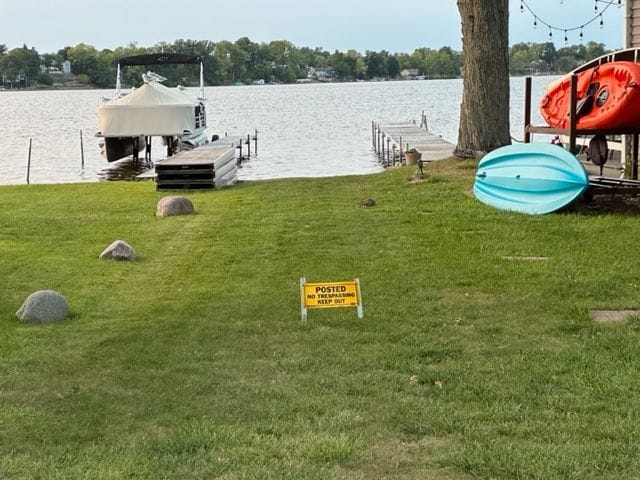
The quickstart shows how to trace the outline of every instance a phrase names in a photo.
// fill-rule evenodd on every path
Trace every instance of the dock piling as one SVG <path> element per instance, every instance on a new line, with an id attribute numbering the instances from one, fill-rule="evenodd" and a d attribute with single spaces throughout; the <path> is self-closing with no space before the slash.
<path id="1" fill-rule="evenodd" d="M 84 168 L 85 162 L 84 156 L 83 139 L 83 133 L 81 128 L 80 133 L 80 142 L 81 162 L 81 167 Z"/>
<path id="2" fill-rule="evenodd" d="M 387 145 L 386 143 L 387 160 L 386 158 L 388 166 L 390 163 L 391 165 L 390 158 L 390 141 L 391 141 L 390 137 L 387 136 L 386 139 Z"/>
<path id="3" fill-rule="evenodd" d="M 29 138 L 28 157 L 27 167 L 26 182 L 28 185 L 30 182 L 30 168 L 31 162 L 32 142 L 32 138 Z"/>
<path id="4" fill-rule="evenodd" d="M 376 132 L 375 121 L 372 121 L 371 123 L 372 135 L 372 146 L 375 153 L 376 149 L 376 140 L 375 142 L 376 135 L 375 130 Z"/>
<path id="5" fill-rule="evenodd" d="M 420 128 L 424 128 L 424 130 L 428 131 L 428 127 L 426 114 L 424 113 L 424 109 L 421 114 L 421 121 Z"/>

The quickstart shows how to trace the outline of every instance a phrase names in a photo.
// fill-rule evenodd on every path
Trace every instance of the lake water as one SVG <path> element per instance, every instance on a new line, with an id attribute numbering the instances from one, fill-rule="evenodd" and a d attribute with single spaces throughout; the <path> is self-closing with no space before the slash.
<path id="1" fill-rule="evenodd" d="M 462 95 L 462 80 L 436 80 L 220 87 L 206 87 L 209 134 L 245 135 L 258 129 L 258 156 L 244 163 L 239 175 L 242 180 L 250 180 L 292 177 L 313 177 L 372 173 L 381 169 L 371 147 L 371 121 L 392 122 L 419 121 L 422 110 L 426 114 L 430 130 L 455 144 L 457 137 L 459 111 Z M 94 135 L 97 124 L 97 108 L 103 97 L 112 97 L 113 90 L 72 90 L 68 91 L 0 91 L 0 184 L 18 184 L 26 182 L 29 138 L 32 139 L 30 183 L 53 183 L 95 181 L 105 178 L 104 170 L 112 168 L 98 152 L 98 140 Z M 517 141 L 523 138 L 524 78 L 511 78 L 511 134 Z M 542 124 L 535 105 L 552 77 L 533 77 L 533 123 Z M 82 130 L 85 162 L 81 165 L 81 137 Z M 153 155 L 163 155 L 163 149 L 154 144 Z"/>

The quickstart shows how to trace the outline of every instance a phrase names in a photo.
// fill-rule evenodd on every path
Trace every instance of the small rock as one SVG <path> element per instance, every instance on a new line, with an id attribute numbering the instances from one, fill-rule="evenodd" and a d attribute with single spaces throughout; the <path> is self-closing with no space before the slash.
<path id="1" fill-rule="evenodd" d="M 370 198 L 366 199 L 364 199 L 360 200 L 360 206 L 365 207 L 372 207 L 376 205 L 376 203 L 374 199 Z"/>
<path id="2" fill-rule="evenodd" d="M 22 321 L 32 323 L 51 323 L 60 321 L 66 319 L 68 315 L 68 307 L 66 299 L 60 293 L 50 290 L 41 290 L 30 294 L 16 313 L 17 318 Z"/>
<path id="3" fill-rule="evenodd" d="M 160 199 L 157 205 L 156 216 L 163 217 L 177 215 L 185 215 L 194 213 L 194 208 L 192 202 L 187 198 L 183 196 L 168 196 Z"/>
<path id="4" fill-rule="evenodd" d="M 411 175 L 410 180 L 410 181 L 415 182 L 421 181 L 425 179 L 425 175 L 424 172 L 418 169 Z"/>
<path id="5" fill-rule="evenodd" d="M 136 254 L 133 248 L 128 244 L 122 240 L 116 240 L 109 245 L 99 256 L 100 259 L 108 259 L 122 261 L 132 261 L 136 259 Z"/>

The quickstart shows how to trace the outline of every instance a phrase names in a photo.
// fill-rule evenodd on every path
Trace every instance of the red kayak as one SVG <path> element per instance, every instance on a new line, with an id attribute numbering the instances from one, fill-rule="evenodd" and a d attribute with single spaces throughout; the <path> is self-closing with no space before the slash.
<path id="1" fill-rule="evenodd" d="M 577 73 L 577 100 L 576 105 L 577 129 L 601 129 L 634 128 L 640 127 L 640 64 L 626 61 L 616 61 L 595 66 Z M 548 84 L 546 95 L 540 101 L 540 113 L 550 127 L 569 128 L 569 117 L 571 74 Z"/>

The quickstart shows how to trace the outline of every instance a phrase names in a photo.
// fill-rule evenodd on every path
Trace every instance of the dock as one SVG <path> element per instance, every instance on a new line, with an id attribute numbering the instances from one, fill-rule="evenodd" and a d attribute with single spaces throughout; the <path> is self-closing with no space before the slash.
<path id="1" fill-rule="evenodd" d="M 236 182 L 237 169 L 240 162 L 249 158 L 252 153 L 257 156 L 257 129 L 252 139 L 249 133 L 246 137 L 240 136 L 224 136 L 220 138 L 214 137 L 213 141 L 204 145 L 191 150 L 183 150 L 169 157 L 156 161 L 151 168 L 135 176 L 135 180 L 156 180 L 156 190 L 197 189 L 218 188 Z M 252 142 L 254 146 L 253 153 L 251 147 Z"/>
<path id="2" fill-rule="evenodd" d="M 427 162 L 441 160 L 452 156 L 455 145 L 445 140 L 440 136 L 428 131 L 426 119 L 423 112 L 420 126 L 415 122 L 393 123 L 382 123 L 372 122 L 372 138 L 373 148 L 384 166 L 392 166 L 405 163 L 404 152 L 409 149 L 414 148 L 421 153 L 421 162 Z"/>
<path id="3" fill-rule="evenodd" d="M 197 189 L 219 188 L 225 185 L 235 183 L 237 175 L 237 167 L 236 146 L 231 143 L 218 144 L 218 142 L 213 142 L 192 150 L 182 151 L 175 155 L 159 161 L 155 165 L 156 190 Z"/>

